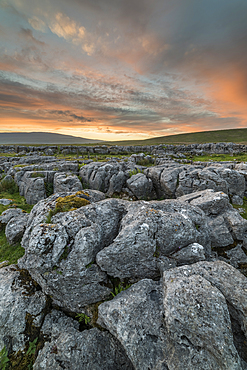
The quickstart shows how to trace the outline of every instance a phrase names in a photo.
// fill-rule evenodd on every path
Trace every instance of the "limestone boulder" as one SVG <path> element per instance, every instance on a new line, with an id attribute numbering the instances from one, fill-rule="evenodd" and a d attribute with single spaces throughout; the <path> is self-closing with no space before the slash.
<path id="1" fill-rule="evenodd" d="M 54 193 L 68 192 L 72 192 L 81 191 L 82 189 L 82 184 L 76 175 L 69 174 L 65 173 L 59 173 L 59 172 L 55 174 L 54 179 Z"/>
<path id="2" fill-rule="evenodd" d="M 107 331 L 101 331 L 96 328 L 80 332 L 76 321 L 69 318 L 60 312 L 53 310 L 50 314 L 46 316 L 42 329 L 42 334 L 48 336 L 49 340 L 45 343 L 44 348 L 40 351 L 33 367 L 34 370 L 39 370 L 54 369 L 59 370 L 66 369 L 68 370 L 73 369 L 78 370 L 82 369 L 89 370 L 93 369 L 96 370 L 106 369 L 111 370 L 130 370 L 134 369 L 132 364 L 120 343 Z"/>
<path id="3" fill-rule="evenodd" d="M 11 219 L 6 226 L 5 231 L 5 233 L 7 240 L 10 245 L 14 245 L 20 242 L 22 238 L 25 231 L 28 220 L 29 215 L 26 213 L 24 213 L 20 216 L 11 218 Z"/>
<path id="4" fill-rule="evenodd" d="M 0 351 L 4 346 L 8 353 L 12 353 L 24 350 L 26 343 L 34 340 L 32 332 L 37 336 L 44 318 L 44 314 L 47 304 L 47 300 L 45 296 L 38 287 L 37 283 L 33 281 L 31 277 L 27 271 L 18 269 L 16 265 L 0 268 Z"/>
<path id="5" fill-rule="evenodd" d="M 138 199 L 149 199 L 152 194 L 153 187 L 152 180 L 147 178 L 143 173 L 136 173 L 138 174 L 132 176 L 126 181 L 127 186 L 135 196 Z"/>

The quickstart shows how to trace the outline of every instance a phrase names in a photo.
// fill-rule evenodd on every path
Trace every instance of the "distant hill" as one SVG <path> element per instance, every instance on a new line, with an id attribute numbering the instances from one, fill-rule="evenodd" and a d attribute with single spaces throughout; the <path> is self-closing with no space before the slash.
<path id="1" fill-rule="evenodd" d="M 0 133 L 0 144 L 91 144 L 89 143 L 95 144 L 103 142 L 99 140 L 84 139 L 85 138 L 68 135 L 64 135 L 55 133 L 39 132 L 24 133 L 24 132 L 18 133 Z"/>
<path id="2" fill-rule="evenodd" d="M 118 141 L 105 143 L 103 144 L 120 145 L 146 145 L 169 144 L 183 144 L 204 143 L 208 143 L 213 142 L 211 143 L 222 142 L 230 142 L 247 144 L 247 127 L 242 129 L 217 130 L 215 131 L 207 131 L 192 133 L 172 135 L 153 138 L 149 139 L 141 140 Z"/>

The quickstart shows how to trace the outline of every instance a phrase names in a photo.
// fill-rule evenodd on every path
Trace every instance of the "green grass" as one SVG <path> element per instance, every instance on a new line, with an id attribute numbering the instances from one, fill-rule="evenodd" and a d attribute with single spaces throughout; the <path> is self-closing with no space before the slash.
<path id="1" fill-rule="evenodd" d="M 6 191 L 4 192 L 0 192 L 0 199 L 4 198 L 13 200 L 13 201 L 10 205 L 6 206 L 4 206 L 0 204 L 0 214 L 5 210 L 9 208 L 9 206 L 14 205 L 17 207 L 22 209 L 29 213 L 33 207 L 33 205 L 31 205 L 27 204 L 25 198 L 18 193 L 10 194 L 10 193 Z"/>
<path id="2" fill-rule="evenodd" d="M 106 142 L 101 144 L 108 145 L 145 145 L 168 144 L 181 144 L 204 143 L 231 142 L 247 144 L 247 127 L 242 129 L 217 130 L 215 131 L 205 131 L 201 132 L 172 135 L 159 137 L 143 140 L 116 141 L 112 142 Z"/>
<path id="3" fill-rule="evenodd" d="M 103 154 L 89 153 L 90 154 L 88 158 L 88 153 L 80 153 L 78 158 L 77 154 L 69 154 L 67 155 L 59 154 L 55 156 L 59 159 L 68 160 L 81 160 L 82 158 L 82 156 L 85 160 L 90 159 L 98 162 L 107 160 L 105 159 L 107 158 L 118 158 L 122 159 L 123 158 L 128 157 L 133 153 L 119 154 Z M 80 168 L 82 165 L 83 164 L 79 164 Z"/>
<path id="4" fill-rule="evenodd" d="M 9 264 L 13 264 L 17 263 L 17 260 L 23 256 L 25 252 L 24 248 L 21 247 L 20 244 L 14 246 L 10 246 L 6 239 L 5 232 L 3 229 L 1 232 L 0 230 L 0 263 L 7 260 L 8 262 L 9 260 Z"/>
<path id="5" fill-rule="evenodd" d="M 23 256 L 25 252 L 24 248 L 22 248 L 20 244 L 18 244 L 14 246 L 10 246 L 6 239 L 5 232 L 6 231 L 2 230 L 0 232 L 0 262 L 2 262 L 8 260 L 9 264 L 13 264 L 17 263 L 17 260 Z M 0 214 L 7 209 L 12 205 L 15 204 L 15 206 L 24 210 L 29 213 L 33 207 L 32 205 L 28 205 L 24 197 L 19 195 L 19 193 L 9 194 L 11 193 L 5 192 L 0 192 L 0 198 L 3 198 L 12 199 L 13 201 L 14 202 L 7 206 L 4 206 L 0 204 Z"/>
<path id="6" fill-rule="evenodd" d="M 242 153 L 235 155 L 231 156 L 230 154 L 209 154 L 201 156 L 189 156 L 186 158 L 191 159 L 194 161 L 215 161 L 213 162 L 222 161 L 230 161 L 243 162 L 247 161 L 247 153 Z"/>

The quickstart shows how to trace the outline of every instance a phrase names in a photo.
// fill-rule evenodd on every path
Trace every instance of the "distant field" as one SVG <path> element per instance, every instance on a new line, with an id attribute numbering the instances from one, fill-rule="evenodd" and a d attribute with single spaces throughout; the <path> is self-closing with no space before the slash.
<path id="1" fill-rule="evenodd" d="M 212 131 L 208 131 L 193 133 L 164 136 L 150 139 L 143 140 L 123 141 L 109 142 L 103 144 L 120 145 L 145 145 L 168 144 L 184 144 L 203 143 L 207 143 L 214 142 L 212 143 L 223 142 L 230 142 L 247 144 L 247 128 L 241 129 L 222 130 Z"/>

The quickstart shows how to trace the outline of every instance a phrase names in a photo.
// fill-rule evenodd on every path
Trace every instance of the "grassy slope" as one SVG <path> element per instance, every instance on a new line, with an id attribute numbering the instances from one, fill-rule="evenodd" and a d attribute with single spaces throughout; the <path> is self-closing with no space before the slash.
<path id="1" fill-rule="evenodd" d="M 168 144 L 192 144 L 192 143 L 227 142 L 242 143 L 247 144 L 247 127 L 242 129 L 221 130 L 213 131 L 208 131 L 193 133 L 175 135 L 165 136 L 150 139 L 142 140 L 108 142 L 107 144 L 116 145 L 148 145 L 163 144 L 161 143 Z"/>
<path id="2" fill-rule="evenodd" d="M 34 146 L 67 145 L 81 146 L 104 145 L 145 145 L 168 144 L 185 144 L 217 142 L 230 142 L 247 144 L 247 128 L 240 129 L 219 130 L 213 131 L 207 131 L 192 133 L 173 135 L 159 137 L 143 140 L 114 141 L 106 142 L 103 141 L 98 143 L 76 144 L 67 143 L 59 144 L 52 143 L 46 144 L 37 144 L 33 143 L 25 144 L 20 144 L 28 146 L 30 145 Z M 9 144 L 6 140 L 5 145 Z M 11 153 L 6 155 L 11 156 Z M 16 154 L 12 154 L 13 156 Z"/>

